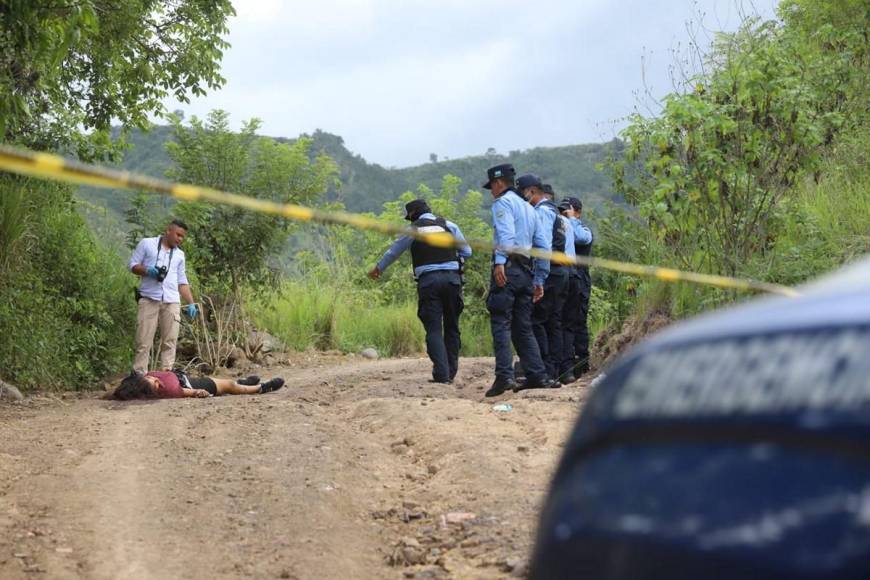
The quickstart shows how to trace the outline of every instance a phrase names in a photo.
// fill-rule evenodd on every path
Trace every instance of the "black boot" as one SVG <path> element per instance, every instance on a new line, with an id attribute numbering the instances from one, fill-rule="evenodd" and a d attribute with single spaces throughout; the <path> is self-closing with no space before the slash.
<path id="1" fill-rule="evenodd" d="M 509 390 L 515 390 L 517 386 L 516 382 L 512 379 L 496 378 L 489 390 L 485 393 L 485 397 L 493 397 L 498 396 Z"/>
<path id="2" fill-rule="evenodd" d="M 570 371 L 566 371 L 566 372 L 559 376 L 558 381 L 565 385 L 575 382 L 577 380 L 574 374 Z"/>
<path id="3" fill-rule="evenodd" d="M 528 379 L 521 385 L 516 385 L 513 389 L 514 392 L 518 392 L 522 390 L 530 389 L 553 388 L 558 388 L 562 386 L 562 384 L 548 377 L 540 377 L 542 378 Z"/>

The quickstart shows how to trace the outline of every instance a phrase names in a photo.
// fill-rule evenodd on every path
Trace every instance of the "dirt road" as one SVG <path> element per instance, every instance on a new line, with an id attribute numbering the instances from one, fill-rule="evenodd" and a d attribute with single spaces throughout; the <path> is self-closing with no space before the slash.
<path id="1" fill-rule="evenodd" d="M 162 578 L 490 578 L 522 575 L 529 553 L 538 509 L 562 445 L 588 387 L 586 381 L 559 390 L 529 391 L 484 401 L 483 392 L 491 381 L 492 359 L 463 359 L 457 386 L 428 384 L 429 362 L 423 358 L 362 361 L 358 358 L 299 355 L 285 367 L 257 371 L 264 376 L 284 375 L 288 388 L 268 395 L 124 403 L 101 400 L 96 395 L 34 396 L 21 403 L 0 403 L 0 578 Z M 514 405 L 510 412 L 495 412 L 493 404 L 504 401 Z"/>

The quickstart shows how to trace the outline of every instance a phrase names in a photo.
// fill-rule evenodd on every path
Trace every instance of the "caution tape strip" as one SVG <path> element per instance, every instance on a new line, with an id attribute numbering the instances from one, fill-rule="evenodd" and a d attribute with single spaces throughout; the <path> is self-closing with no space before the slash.
<path id="1" fill-rule="evenodd" d="M 421 233 L 414 229 L 347 212 L 322 210 L 293 204 L 283 204 L 194 185 L 176 183 L 143 175 L 98 166 L 67 159 L 57 155 L 31 151 L 0 144 L 0 170 L 50 180 L 97 187 L 152 191 L 172 196 L 180 200 L 218 203 L 279 216 L 296 221 L 341 225 L 388 234 L 406 235 L 437 247 L 459 247 L 464 245 L 448 233 Z M 683 281 L 729 289 L 759 291 L 787 296 L 799 296 L 798 292 L 790 287 L 747 279 L 698 273 L 587 256 L 571 257 L 564 253 L 547 251 L 535 248 L 530 250 L 501 246 L 480 240 L 466 240 L 466 244 L 476 250 L 486 252 L 496 250 L 509 254 L 515 253 L 548 260 L 558 264 L 596 267 L 638 276 L 650 277 L 669 282 Z"/>

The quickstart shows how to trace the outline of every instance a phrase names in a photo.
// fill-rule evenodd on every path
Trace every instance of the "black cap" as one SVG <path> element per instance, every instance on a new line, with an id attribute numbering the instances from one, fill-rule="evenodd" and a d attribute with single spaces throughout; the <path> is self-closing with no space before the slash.
<path id="1" fill-rule="evenodd" d="M 504 178 L 508 178 L 512 179 L 516 173 L 514 167 L 510 164 L 502 164 L 489 168 L 487 171 L 488 180 L 481 186 L 486 189 L 491 189 L 491 183 L 493 179 Z"/>
<path id="2" fill-rule="evenodd" d="M 542 189 L 543 193 L 551 197 L 555 197 L 555 194 L 553 188 L 550 184 L 546 183 L 542 185 Z"/>
<path id="3" fill-rule="evenodd" d="M 405 205 L 405 219 L 414 222 L 421 214 L 432 212 L 427 202 L 422 199 L 415 199 Z"/>
<path id="4" fill-rule="evenodd" d="M 575 197 L 567 197 L 560 201 L 558 208 L 561 210 L 573 209 L 577 211 L 581 211 L 583 206 L 581 201 Z"/>
<path id="5" fill-rule="evenodd" d="M 524 174 L 517 179 L 516 186 L 517 190 L 521 192 L 527 188 L 534 186 L 542 187 L 542 183 L 541 179 L 537 176 L 533 174 Z"/>

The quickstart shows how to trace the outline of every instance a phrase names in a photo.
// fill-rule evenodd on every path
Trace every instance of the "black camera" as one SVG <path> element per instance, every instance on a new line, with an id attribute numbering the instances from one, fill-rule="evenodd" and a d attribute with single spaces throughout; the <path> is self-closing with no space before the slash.
<path id="1" fill-rule="evenodd" d="M 164 265 L 162 266 L 156 267 L 157 273 L 156 280 L 159 282 L 163 282 L 168 272 L 168 267 Z"/>

